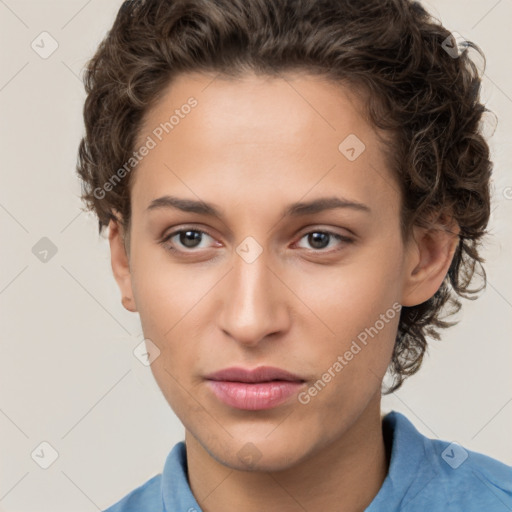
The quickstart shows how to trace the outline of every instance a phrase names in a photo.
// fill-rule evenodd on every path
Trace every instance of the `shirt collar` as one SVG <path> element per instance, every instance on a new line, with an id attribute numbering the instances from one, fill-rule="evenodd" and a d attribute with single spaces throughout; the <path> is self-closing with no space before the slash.
<path id="1" fill-rule="evenodd" d="M 188 472 L 185 443 L 182 441 L 176 444 L 168 455 L 165 463 L 161 481 L 162 489 L 162 496 L 165 512 L 173 512 L 178 510 L 185 512 L 201 512 L 201 509 L 193 495 L 188 482 Z"/>
<path id="2" fill-rule="evenodd" d="M 423 437 L 406 417 L 400 413 L 393 411 L 383 417 L 382 424 L 384 435 L 388 437 L 391 447 L 391 455 L 388 473 L 379 491 L 365 512 L 377 512 L 383 510 L 393 510 L 398 509 L 401 503 L 406 503 L 422 490 L 435 475 L 433 468 L 429 465 L 421 467 L 421 462 L 426 458 L 426 449 Z M 176 444 L 167 457 L 161 480 L 164 509 L 167 512 L 178 510 L 186 512 L 202 512 L 200 507 L 193 495 L 188 482 L 188 472 L 185 443 L 183 441 Z M 417 478 L 421 468 L 421 478 Z"/>
<path id="3" fill-rule="evenodd" d="M 391 457 L 387 475 L 378 493 L 364 512 L 377 512 L 383 510 L 397 510 L 416 496 L 436 475 L 434 468 L 429 464 L 422 463 L 428 458 L 428 448 L 424 442 L 429 440 L 422 435 L 404 415 L 393 410 L 383 418 L 382 425 L 384 434 L 388 439 L 391 445 Z"/>

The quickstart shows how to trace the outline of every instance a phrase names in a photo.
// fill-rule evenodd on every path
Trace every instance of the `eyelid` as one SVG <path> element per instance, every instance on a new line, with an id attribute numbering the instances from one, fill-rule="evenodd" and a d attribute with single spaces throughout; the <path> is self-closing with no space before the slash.
<path id="1" fill-rule="evenodd" d="M 340 237 L 345 240 L 350 240 L 355 241 L 356 235 L 346 228 L 344 229 L 351 234 L 344 234 L 336 231 L 332 228 L 328 227 L 322 227 L 322 225 L 313 225 L 315 224 L 307 226 L 301 230 L 297 236 L 299 236 L 299 239 L 308 234 L 315 232 L 326 233 L 331 235 Z"/>

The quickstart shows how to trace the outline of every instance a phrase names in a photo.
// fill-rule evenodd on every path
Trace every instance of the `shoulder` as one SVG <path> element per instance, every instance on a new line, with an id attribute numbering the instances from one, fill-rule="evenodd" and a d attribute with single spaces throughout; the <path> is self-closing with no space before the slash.
<path id="1" fill-rule="evenodd" d="M 429 438 L 420 433 L 404 415 L 394 412 L 386 417 L 394 424 L 395 436 L 402 446 L 396 446 L 402 459 L 417 458 L 415 476 L 406 492 L 400 510 L 407 511 L 429 510 L 460 511 L 469 512 L 486 510 L 499 512 L 512 510 L 512 467 L 492 457 L 470 450 L 455 442 Z"/>
<path id="2" fill-rule="evenodd" d="M 468 449 L 454 442 L 425 438 L 424 442 L 428 456 L 426 463 L 431 464 L 436 474 L 425 488 L 424 496 L 435 494 L 444 499 L 448 510 L 482 511 L 486 509 L 499 511 L 512 510 L 512 467 L 494 458 Z"/>
<path id="3" fill-rule="evenodd" d="M 161 482 L 162 474 L 160 473 L 133 490 L 123 498 L 102 512 L 138 512 L 144 510 L 152 510 L 156 512 L 163 509 L 161 504 L 162 500 L 161 487 Z"/>

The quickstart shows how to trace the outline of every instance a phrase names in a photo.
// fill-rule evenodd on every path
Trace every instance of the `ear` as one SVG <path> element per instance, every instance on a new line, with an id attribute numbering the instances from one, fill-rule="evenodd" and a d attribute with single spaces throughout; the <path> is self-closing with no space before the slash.
<path id="1" fill-rule="evenodd" d="M 425 302 L 435 294 L 441 285 L 448 271 L 458 244 L 460 228 L 453 220 L 448 228 L 439 224 L 430 228 L 414 226 L 412 235 L 406 246 L 406 272 L 403 283 L 401 305 L 406 306 L 414 306 Z"/>
<path id="2" fill-rule="evenodd" d="M 108 238 L 110 246 L 111 256 L 111 264 L 113 273 L 122 295 L 122 304 L 128 311 L 133 312 L 137 311 L 133 295 L 131 279 L 131 274 L 129 258 L 126 251 L 125 244 L 125 235 L 120 221 L 111 219 L 108 227 L 109 231 Z M 117 219 L 121 218 L 116 215 Z"/>

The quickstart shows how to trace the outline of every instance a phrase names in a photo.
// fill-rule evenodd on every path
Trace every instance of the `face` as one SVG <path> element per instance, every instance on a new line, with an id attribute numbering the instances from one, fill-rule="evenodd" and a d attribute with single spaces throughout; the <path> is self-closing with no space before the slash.
<path id="1" fill-rule="evenodd" d="M 418 303 L 434 291 L 441 281 L 426 285 L 413 281 L 411 270 L 421 262 L 419 246 L 405 246 L 400 236 L 398 187 L 385 163 L 383 145 L 372 127 L 365 121 L 359 101 L 348 89 L 311 76 L 287 75 L 285 79 L 247 75 L 239 79 L 223 79 L 201 74 L 181 75 L 146 115 L 137 147 L 149 147 L 134 171 L 131 193 L 132 213 L 127 261 L 115 225 L 111 229 L 112 264 L 128 309 L 139 312 L 144 334 L 161 352 L 150 366 L 161 391 L 187 430 L 210 455 L 227 466 L 245 469 L 248 456 L 255 470 L 283 469 L 295 465 L 340 439 L 361 415 L 371 407 L 378 412 L 382 379 L 390 360 L 398 324 L 400 304 Z M 220 375 L 215 372 L 233 368 L 247 370 Z M 250 371 L 272 366 L 258 374 Z"/>

